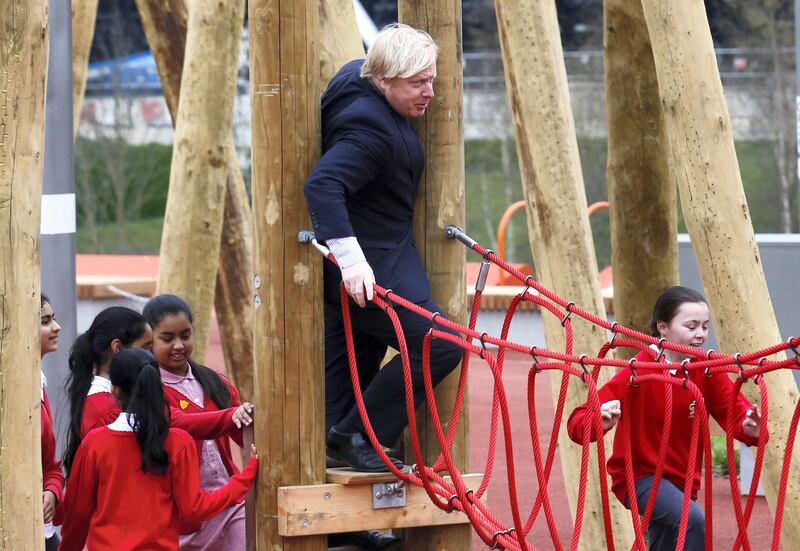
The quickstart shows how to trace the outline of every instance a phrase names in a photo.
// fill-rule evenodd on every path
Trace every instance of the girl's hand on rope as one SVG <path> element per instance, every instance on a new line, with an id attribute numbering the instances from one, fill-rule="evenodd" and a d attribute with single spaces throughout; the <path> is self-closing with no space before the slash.
<path id="1" fill-rule="evenodd" d="M 252 418 L 251 414 L 253 410 L 253 405 L 248 402 L 244 402 L 233 412 L 232 420 L 236 428 L 240 429 L 245 426 L 249 426 L 252 422 Z"/>
<path id="2" fill-rule="evenodd" d="M 603 428 L 604 431 L 608 431 L 616 425 L 621 415 L 620 400 L 611 400 L 600 405 L 600 412 Z"/>
<path id="3" fill-rule="evenodd" d="M 341 269 L 342 278 L 346 291 L 362 309 L 366 304 L 366 300 L 372 300 L 373 296 L 374 275 L 372 269 L 366 261 L 362 261 L 345 268 Z"/>
<path id="4" fill-rule="evenodd" d="M 745 417 L 742 423 L 743 430 L 746 435 L 752 438 L 758 438 L 760 431 L 761 415 L 757 405 L 755 403 L 752 408 L 747 410 Z"/>

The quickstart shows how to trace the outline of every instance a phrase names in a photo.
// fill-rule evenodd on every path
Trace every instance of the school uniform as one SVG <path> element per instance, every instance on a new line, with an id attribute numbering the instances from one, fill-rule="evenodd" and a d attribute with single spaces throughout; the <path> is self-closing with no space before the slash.
<path id="1" fill-rule="evenodd" d="M 178 408 L 170 406 L 169 417 L 170 426 L 184 430 L 196 440 L 211 439 L 238 432 L 232 420 L 236 407 L 192 415 L 185 413 Z M 110 380 L 100 376 L 95 376 L 91 384 L 83 409 L 81 425 L 81 439 L 92 430 L 107 425 L 116 420 L 121 411 L 111 391 L 111 384 Z"/>
<path id="2" fill-rule="evenodd" d="M 142 455 L 127 414 L 122 414 L 109 426 L 92 430 L 82 442 L 77 452 L 65 498 L 65 514 L 60 551 L 81 551 L 85 543 L 90 551 L 162 550 L 175 551 L 179 549 L 179 518 L 198 523 L 210 518 L 244 498 L 257 473 L 258 460 L 250 460 L 242 472 L 232 477 L 228 484 L 211 493 L 200 490 L 197 452 L 193 439 L 182 429 L 170 428 L 164 443 L 169 459 L 168 471 L 163 475 L 141 472 Z"/>
<path id="3" fill-rule="evenodd" d="M 184 522 L 181 527 L 181 537 L 180 541 L 182 551 L 209 550 L 218 551 L 237 551 L 245 547 L 245 514 L 243 504 L 235 504 L 201 525 L 197 523 Z M 233 460 L 230 443 L 230 437 L 241 447 L 243 443 L 240 431 L 234 431 L 212 439 L 203 439 L 195 441 L 199 458 L 200 484 L 204 490 L 211 491 L 224 485 L 230 477 L 239 471 Z M 162 368 L 160 369 L 165 398 L 170 405 L 190 418 L 196 415 L 219 411 L 218 405 L 203 393 L 203 389 L 194 376 L 190 365 L 185 376 L 177 376 Z M 224 376 L 220 376 L 227 386 L 231 394 L 231 406 L 240 406 L 240 401 L 238 392 Z"/>
<path id="4" fill-rule="evenodd" d="M 53 425 L 53 417 L 48 397 L 45 389 L 46 383 L 46 377 L 42 372 L 41 395 L 41 452 L 43 483 L 43 491 L 51 491 L 56 497 L 57 505 L 61 503 L 63 498 L 64 478 L 60 461 L 56 455 L 56 443 Z M 44 524 L 44 535 L 48 546 L 58 544 L 58 537 L 52 521 Z"/>
<path id="5" fill-rule="evenodd" d="M 624 444 L 619 427 L 615 434 L 612 453 L 607 465 L 612 482 L 612 491 L 623 504 L 629 507 L 631 497 L 636 497 L 642 514 L 657 466 L 665 413 L 665 385 L 659 382 L 643 382 L 630 390 L 630 379 L 633 373 L 629 368 L 623 368 L 608 382 L 598 390 L 599 404 L 616 399 L 621 401 L 621 416 L 630 416 L 630 433 L 632 464 L 637 496 L 628 496 L 625 475 Z M 657 506 L 651 525 L 651 549 L 667 549 L 674 544 L 677 527 L 671 514 L 675 506 L 676 492 L 682 492 L 687 466 L 691 465 L 693 470 L 691 496 L 695 501 L 700 487 L 702 459 L 702 445 L 698 446 L 696 456 L 693 461 L 689 458 L 691 427 L 698 406 L 687 389 L 673 385 L 673 403 L 670 434 Z M 746 435 L 741 424 L 752 405 L 742 394 L 734 395 L 734 386 L 727 374 L 716 374 L 706 378 L 703 370 L 688 370 L 689 380 L 696 385 L 702 394 L 706 410 L 725 430 L 728 426 L 727 419 L 729 406 L 733 403 L 732 431 L 735 438 L 749 446 L 757 445 L 758 439 Z M 574 409 L 567 423 L 568 434 L 575 443 L 582 443 L 586 418 L 589 412 L 588 402 Z M 702 528 L 704 516 L 701 508 L 692 501 L 690 524 L 688 549 L 704 547 Z M 637 361 L 649 362 L 654 361 L 648 352 L 640 352 L 636 357 Z M 595 442 L 597 435 L 592 425 L 590 439 Z M 664 516 L 663 530 L 659 530 L 659 516 Z M 672 375 L 682 379 L 684 374 L 672 371 Z M 680 516 L 680 499 L 677 503 L 677 516 Z M 628 398 L 622 400 L 629 388 Z"/>

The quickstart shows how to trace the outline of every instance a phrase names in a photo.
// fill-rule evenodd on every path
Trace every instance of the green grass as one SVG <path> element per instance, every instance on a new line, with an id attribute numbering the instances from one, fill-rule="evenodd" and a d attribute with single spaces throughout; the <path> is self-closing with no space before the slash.
<path id="1" fill-rule="evenodd" d="M 711 435 L 712 462 L 712 466 L 715 474 L 727 477 L 729 474 L 727 460 L 727 456 L 725 436 L 719 435 Z M 740 457 L 738 448 L 734 447 L 736 474 L 738 476 L 740 469 Z"/>
<path id="2" fill-rule="evenodd" d="M 110 224 L 97 226 L 95 236 L 85 227 L 78 227 L 76 240 L 77 252 L 83 254 L 158 254 L 159 250 L 163 223 L 163 217 L 145 219 L 120 225 Z"/>

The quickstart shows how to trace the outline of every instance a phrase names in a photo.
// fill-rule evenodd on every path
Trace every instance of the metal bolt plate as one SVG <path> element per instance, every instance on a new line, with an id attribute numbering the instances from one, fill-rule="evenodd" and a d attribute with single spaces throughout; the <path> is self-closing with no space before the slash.
<path id="1" fill-rule="evenodd" d="M 381 509 L 397 507 L 404 507 L 406 504 L 406 486 L 404 482 L 400 481 L 383 483 L 376 483 L 372 485 L 373 509 Z"/>

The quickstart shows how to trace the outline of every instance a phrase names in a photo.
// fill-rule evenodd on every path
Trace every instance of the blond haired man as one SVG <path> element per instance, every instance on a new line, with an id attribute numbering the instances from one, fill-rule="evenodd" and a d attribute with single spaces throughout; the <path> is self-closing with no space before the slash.
<path id="1" fill-rule="evenodd" d="M 348 294 L 359 373 L 369 419 L 382 445 L 391 447 L 396 443 L 407 423 L 402 367 L 399 355 L 380 370 L 378 366 L 388 347 L 399 347 L 389 317 L 372 303 L 374 281 L 433 312 L 440 310 L 431 297 L 429 282 L 417 250 L 412 231 L 414 208 L 420 179 L 424 166 L 424 151 L 409 121 L 423 116 L 434 97 L 437 46 L 426 32 L 396 23 L 383 29 L 365 58 L 348 63 L 334 76 L 322 98 L 322 156 L 303 188 L 317 239 L 326 242 L 340 265 L 324 264 L 327 451 L 329 456 L 343 460 L 356 470 L 373 471 L 387 470 L 364 435 L 364 427 L 356 410 L 345 345 L 339 287 L 342 282 Z M 398 306 L 397 310 L 409 350 L 416 405 L 424 400 L 422 369 L 422 342 L 432 323 Z M 434 340 L 431 347 L 431 374 L 435 385 L 456 367 L 462 356 L 462 349 L 444 340 Z"/>

